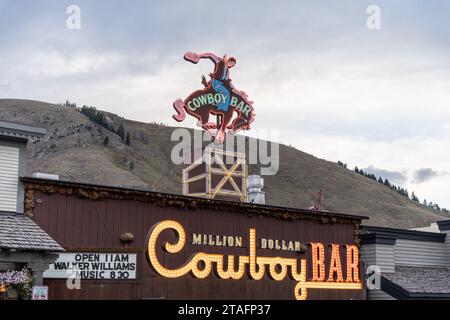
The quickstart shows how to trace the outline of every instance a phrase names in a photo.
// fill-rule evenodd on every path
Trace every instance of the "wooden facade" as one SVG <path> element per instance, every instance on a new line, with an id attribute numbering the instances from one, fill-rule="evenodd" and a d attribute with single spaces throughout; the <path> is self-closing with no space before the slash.
<path id="1" fill-rule="evenodd" d="M 92 252 L 137 253 L 137 280 L 81 280 L 81 290 L 67 290 L 66 280 L 45 279 L 44 283 L 49 286 L 50 298 L 57 299 L 243 299 L 261 299 L 265 300 L 294 299 L 294 289 L 296 282 L 287 278 L 280 282 L 270 279 L 266 274 L 261 281 L 252 280 L 247 274 L 241 280 L 223 280 L 212 274 L 204 280 L 188 275 L 175 279 L 163 278 L 150 267 L 147 257 L 147 245 L 149 232 L 156 223 L 166 220 L 175 220 L 184 226 L 188 238 L 183 250 L 176 254 L 168 254 L 162 250 L 162 242 L 167 241 L 173 243 L 177 240 L 174 233 L 166 232 L 162 236 L 158 254 L 162 263 L 173 269 L 187 262 L 193 253 L 200 252 L 239 256 L 248 254 L 248 236 L 250 227 L 256 229 L 257 238 L 301 241 L 302 245 L 317 241 L 326 244 L 359 244 L 359 229 L 361 217 L 339 214 L 211 200 L 150 192 L 25 178 L 26 192 L 25 210 L 27 214 L 53 238 L 65 248 L 66 252 Z M 241 236 L 244 240 L 242 247 L 230 247 L 192 244 L 189 237 L 191 233 L 233 236 Z M 325 290 L 311 289 L 308 293 L 308 299 L 365 299 L 364 290 Z M 305 257 L 311 262 L 310 252 L 303 253 L 257 248 L 257 254 L 272 257 L 300 258 Z M 119 237 L 124 233 L 132 233 L 135 239 L 129 244 L 123 244 Z M 347 258 L 342 250 L 341 262 Z M 329 256 L 331 249 L 326 247 L 325 253 Z M 313 267 L 308 265 L 308 278 Z"/>

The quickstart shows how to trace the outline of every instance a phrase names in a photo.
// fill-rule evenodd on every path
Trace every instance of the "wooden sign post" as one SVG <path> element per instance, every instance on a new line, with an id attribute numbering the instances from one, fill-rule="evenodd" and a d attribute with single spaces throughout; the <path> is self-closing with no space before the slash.
<path id="1" fill-rule="evenodd" d="M 245 154 L 232 151 L 225 151 L 221 148 L 212 146 L 205 149 L 202 157 L 196 160 L 189 166 L 183 170 L 182 179 L 182 193 L 185 195 L 213 199 L 244 202 L 247 202 L 247 176 L 248 174 Z"/>

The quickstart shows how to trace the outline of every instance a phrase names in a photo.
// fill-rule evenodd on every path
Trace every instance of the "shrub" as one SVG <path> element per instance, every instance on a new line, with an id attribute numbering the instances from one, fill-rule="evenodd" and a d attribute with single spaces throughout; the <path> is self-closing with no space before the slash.
<path id="1" fill-rule="evenodd" d="M 0 283 L 4 286 L 9 289 L 13 289 L 17 294 L 19 299 L 24 300 L 29 300 L 32 292 L 33 278 L 28 269 L 25 268 L 20 271 L 9 271 L 0 273 Z"/>

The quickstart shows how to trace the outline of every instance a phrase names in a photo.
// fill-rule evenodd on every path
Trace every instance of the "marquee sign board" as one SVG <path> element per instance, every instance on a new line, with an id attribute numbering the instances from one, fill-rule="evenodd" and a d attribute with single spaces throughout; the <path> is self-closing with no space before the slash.
<path id="1" fill-rule="evenodd" d="M 86 280 L 127 280 L 136 279 L 136 254 L 131 254 L 123 253 L 119 254 L 113 253 L 62 253 L 56 261 L 50 265 L 49 269 L 43 273 L 43 278 L 66 279 L 74 275 L 74 273 L 78 273 L 81 279 Z"/>
<path id="2" fill-rule="evenodd" d="M 232 84 L 230 77 L 230 69 L 236 65 L 236 58 L 224 56 L 222 58 L 212 53 L 196 54 L 198 53 L 187 52 L 184 57 L 185 60 L 196 64 L 202 59 L 210 59 L 214 64 L 215 68 L 208 82 L 203 75 L 202 83 L 205 88 L 194 92 L 184 100 L 180 99 L 176 100 L 173 105 L 177 113 L 172 117 L 179 122 L 185 121 L 186 113 L 198 119 L 198 125 L 211 134 L 212 140 L 218 143 L 223 143 L 225 138 L 225 131 L 235 133 L 241 130 L 249 130 L 255 116 L 253 105 L 253 101 L 250 101 L 246 93 L 235 88 Z M 210 122 L 210 114 L 217 116 L 217 122 Z"/>
<path id="3" fill-rule="evenodd" d="M 201 235 L 194 233 L 190 239 L 182 224 L 174 220 L 165 220 L 154 225 L 149 234 L 148 241 L 148 261 L 153 270 L 162 277 L 172 279 L 180 278 L 189 274 L 199 279 L 205 279 L 214 275 L 223 280 L 241 280 L 247 275 L 252 279 L 258 281 L 262 280 L 267 276 L 273 281 L 284 281 L 289 278 L 296 283 L 293 287 L 293 294 L 297 300 L 307 300 L 309 289 L 330 290 L 363 290 L 363 285 L 360 278 L 359 251 L 358 246 L 354 244 L 337 244 L 309 243 L 305 246 L 295 241 L 283 241 L 272 239 L 258 239 L 256 229 L 250 227 L 247 240 L 240 236 Z M 245 248 L 248 255 L 226 255 L 219 253 L 206 253 L 201 251 L 191 254 L 184 252 L 187 242 L 194 245 Z M 182 257 L 190 257 L 180 266 L 167 266 L 168 256 L 178 255 Z M 168 230 L 176 233 L 176 241 L 160 241 Z M 309 253 L 297 258 L 289 257 L 281 257 L 288 252 L 304 253 L 309 249 Z M 279 250 L 280 256 L 261 255 L 264 250 Z M 330 245 L 329 256 L 325 255 L 325 245 Z M 312 272 L 308 273 L 307 266 L 312 264 Z M 161 245 L 165 253 L 163 258 L 161 254 Z M 306 261 L 308 256 L 312 261 Z M 343 252 L 345 257 L 341 259 Z"/>

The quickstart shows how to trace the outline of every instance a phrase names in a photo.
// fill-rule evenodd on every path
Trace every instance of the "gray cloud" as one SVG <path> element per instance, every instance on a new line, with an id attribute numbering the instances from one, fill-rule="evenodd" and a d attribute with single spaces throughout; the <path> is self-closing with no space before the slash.
<path id="1" fill-rule="evenodd" d="M 372 166 L 370 166 L 367 168 L 362 169 L 368 173 L 373 173 L 377 178 L 382 177 L 383 179 L 387 179 L 392 183 L 399 184 L 397 185 L 402 185 L 406 183 L 407 181 L 407 177 L 405 173 L 404 172 L 396 171 L 391 171 L 383 169 L 376 168 Z"/>
<path id="2" fill-rule="evenodd" d="M 435 177 L 442 175 L 441 173 L 435 171 L 430 168 L 421 168 L 423 169 L 416 170 L 414 173 L 414 182 L 416 183 L 420 183 L 428 181 Z"/>
<path id="3" fill-rule="evenodd" d="M 237 56 L 239 66 L 231 71 L 235 87 L 247 91 L 254 102 L 258 113 L 253 132 L 259 129 L 281 129 L 282 141 L 324 158 L 351 159 L 358 164 L 394 164 L 399 168 L 421 168 L 425 166 L 450 170 L 448 164 L 450 131 L 448 125 L 450 97 L 450 41 L 449 2 L 434 0 L 424 5 L 421 0 L 377 1 L 382 10 L 382 30 L 371 31 L 366 28 L 366 9 L 373 1 L 355 0 L 342 3 L 322 0 L 270 2 L 229 0 L 224 8 L 226 16 L 222 21 L 207 2 L 201 0 L 183 1 L 134 0 L 131 5 L 119 0 L 76 0 L 82 11 L 82 30 L 75 31 L 66 29 L 66 7 L 75 2 L 70 0 L 50 0 L 24 1 L 0 0 L 0 98 L 20 98 L 58 102 L 69 99 L 80 104 L 93 105 L 131 119 L 161 122 L 171 121 L 172 101 L 199 88 L 200 75 L 211 72 L 212 64 L 204 62 L 194 66 L 182 60 L 184 51 L 209 51 Z M 423 184 L 416 190 L 444 205 L 449 198 L 442 179 L 433 179 L 433 185 Z M 405 173 L 369 167 L 365 170 L 401 185 L 409 183 Z M 195 120 L 185 121 L 182 126 L 195 126 Z M 408 172 L 413 181 L 415 172 Z M 422 150 L 420 158 L 416 150 Z"/>

